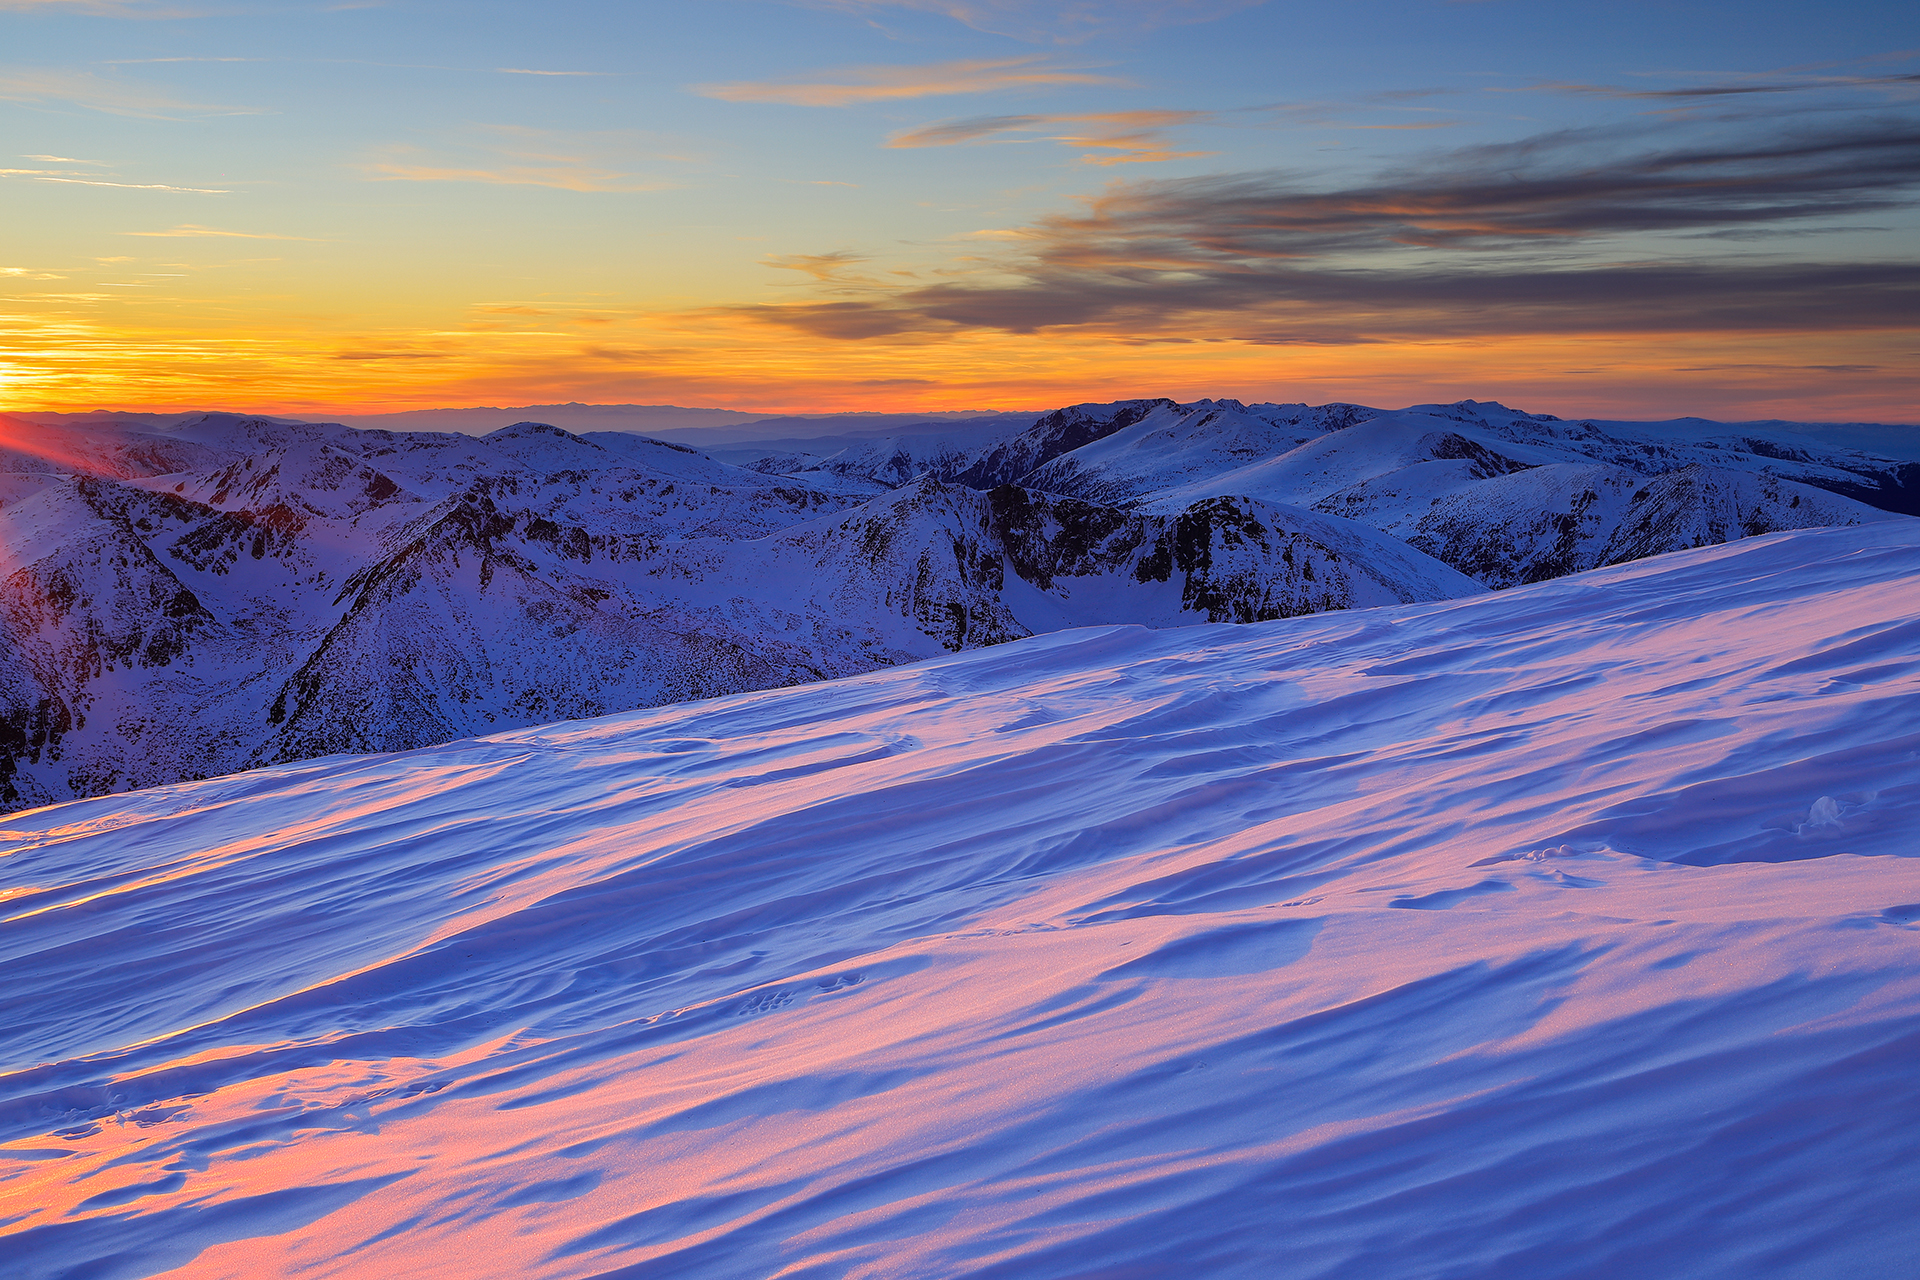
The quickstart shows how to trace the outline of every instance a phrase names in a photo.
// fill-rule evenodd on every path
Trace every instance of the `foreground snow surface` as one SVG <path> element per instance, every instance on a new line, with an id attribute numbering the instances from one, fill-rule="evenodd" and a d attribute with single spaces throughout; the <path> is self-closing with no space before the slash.
<path id="1" fill-rule="evenodd" d="M 341 757 L 23 813 L 0 821 L 0 1276 L 705 1276 L 1818 1277 L 1897 1274 L 1915 1258 L 1920 1102 L 1920 523 L 1760 537 L 1466 600 L 1175 631 L 1109 628 L 1055 634 L 828 684 L 735 696 L 382 757 Z"/>

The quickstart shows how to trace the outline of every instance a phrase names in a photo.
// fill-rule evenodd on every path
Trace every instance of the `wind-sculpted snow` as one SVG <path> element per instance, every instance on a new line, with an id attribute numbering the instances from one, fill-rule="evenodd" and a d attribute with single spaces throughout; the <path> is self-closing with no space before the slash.
<path id="1" fill-rule="evenodd" d="M 1920 1043 L 1920 522 L 1762 536 L 1473 598 L 1218 627 L 1072 630 L 841 680 L 507 733 L 394 756 L 337 757 L 12 815 L 0 834 L 0 1254 L 7 1276 L 697 1277 L 800 1276 L 1766 1277 L 1897 1276 L 1911 1259 Z"/>

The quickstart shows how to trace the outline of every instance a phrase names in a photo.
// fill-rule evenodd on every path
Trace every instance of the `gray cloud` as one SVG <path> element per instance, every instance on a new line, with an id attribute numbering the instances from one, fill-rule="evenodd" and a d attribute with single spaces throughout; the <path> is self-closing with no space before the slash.
<path id="1" fill-rule="evenodd" d="M 1643 264 L 1569 270 L 1392 272 L 1285 270 L 1161 283 L 1090 279 L 994 289 L 936 285 L 881 302 L 835 302 L 761 311 L 762 317 L 830 338 L 859 339 L 930 330 L 993 329 L 1014 332 L 1091 325 L 1145 332 L 1205 315 L 1237 317 L 1244 341 L 1341 345 L 1411 336 L 1458 336 L 1493 333 L 1688 330 L 1890 329 L 1920 321 L 1920 264 L 1876 263 L 1744 267 Z"/>
<path id="2" fill-rule="evenodd" d="M 1661 89 L 1632 89 L 1614 86 L 1548 81 L 1532 88 L 1624 99 L 1687 100 L 1737 96 L 1786 94 L 1856 88 L 1879 88 L 1894 89 L 1920 85 L 1920 72 L 1880 76 L 1831 76 L 1790 80 L 1739 82 L 1715 85 L 1700 85 Z"/>
<path id="3" fill-rule="evenodd" d="M 1089 324 L 1145 334 L 1208 317 L 1210 330 L 1239 326 L 1249 340 L 1367 340 L 1384 334 L 1675 329 L 1855 329 L 1910 325 L 1920 318 L 1920 261 L 1818 262 L 1703 254 L 1696 239 L 1683 261 L 1647 260 L 1679 248 L 1671 236 L 1745 228 L 1816 230 L 1847 217 L 1908 207 L 1920 176 L 1920 124 L 1906 117 L 1856 118 L 1843 127 L 1711 144 L 1644 145 L 1671 133 L 1573 131 L 1450 152 L 1365 183 L 1318 191 L 1281 172 L 1115 185 L 1077 214 L 1055 216 L 1008 234 L 1017 256 L 996 265 L 1007 285 L 942 283 L 880 297 L 760 309 L 763 319 L 842 339 L 975 328 L 1020 332 Z"/>

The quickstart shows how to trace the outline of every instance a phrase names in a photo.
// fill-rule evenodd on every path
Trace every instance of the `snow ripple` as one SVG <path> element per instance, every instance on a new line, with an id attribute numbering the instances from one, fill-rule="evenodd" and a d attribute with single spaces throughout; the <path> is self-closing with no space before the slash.
<path id="1" fill-rule="evenodd" d="M 828 684 L 729 697 L 381 757 L 340 757 L 8 816 L 0 841 L 0 1248 L 7 1275 L 727 1276 L 1813 1276 L 1899 1270 L 1920 1198 L 1909 1172 L 1920 1054 L 1920 784 L 1920 534 L 1900 523 L 1768 536 L 1462 601 L 1168 632 L 1120 627 L 1061 633 Z"/>

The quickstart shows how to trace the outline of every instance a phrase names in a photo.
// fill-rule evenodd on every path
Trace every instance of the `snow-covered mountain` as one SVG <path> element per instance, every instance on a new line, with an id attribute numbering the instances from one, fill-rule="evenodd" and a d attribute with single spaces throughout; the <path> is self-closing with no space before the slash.
<path id="1" fill-rule="evenodd" d="M 520 423 L 478 438 L 203 413 L 172 421 L 102 413 L 50 423 L 0 417 L 0 807 L 14 808 L 336 752 L 404 750 L 521 725 L 841 676 L 1071 626 L 1241 621 L 1453 597 L 1770 530 L 1897 519 L 1920 491 L 1920 464 L 1830 448 L 1809 437 L 1708 424 L 1567 423 L 1472 401 L 1391 412 L 1356 406 L 1147 399 L 1065 408 L 1033 420 L 1006 416 L 875 425 L 820 452 L 736 443 L 716 452 L 633 434 Z"/>
<path id="2" fill-rule="evenodd" d="M 1911 1138 L 1920 1121 L 1920 780 L 1920 521 L 1760 536 L 1469 598 L 1211 627 L 1073 629 L 840 680 L 504 733 L 393 756 L 329 758 L 13 815 L 0 830 L 0 1274 L 23 1279 L 153 1275 L 522 1280 L 625 1276 L 1148 1277 L 1797 1280 L 1904 1274 L 1920 1205 Z M 896 502 L 966 506 L 967 491 L 927 482 Z M 824 547 L 831 514 L 776 535 Z"/>
<path id="3" fill-rule="evenodd" d="M 893 470 L 928 472 L 977 487 L 1010 484 L 1132 509 L 1174 511 L 1222 495 L 1308 508 L 1366 524 L 1410 543 L 1490 586 L 1499 587 L 1771 530 L 1864 522 L 1920 513 L 1920 462 L 1830 445 L 1803 424 L 1720 424 L 1692 418 L 1656 423 L 1570 422 L 1473 400 L 1390 412 L 1353 405 L 1252 405 L 1222 399 L 1183 404 L 1163 399 L 1071 406 L 976 454 L 970 465 L 948 456 L 918 462 L 903 452 Z M 755 459 L 743 445 L 741 456 L 768 473 L 799 470 L 773 453 Z"/>
<path id="4" fill-rule="evenodd" d="M 903 485 L 924 475 L 952 481 L 973 465 L 976 457 L 1006 436 L 1011 428 L 1007 422 L 999 418 L 941 426 L 939 430 L 873 438 L 836 438 L 793 442 L 794 447 L 771 452 L 748 445 L 714 451 L 717 457 L 740 460 L 751 469 L 767 474 L 784 474 L 825 490 L 873 493 Z"/>
<path id="5" fill-rule="evenodd" d="M 1653 477 L 1606 464 L 1551 463 L 1452 489 L 1396 527 L 1410 543 L 1496 588 L 1557 577 L 1593 567 L 1623 563 L 1683 547 L 1712 545 L 1762 533 L 1815 526 L 1871 523 L 1896 517 L 1827 491 L 1760 472 L 1693 465 Z M 1354 515 L 1354 490 L 1321 507 Z"/>
<path id="6" fill-rule="evenodd" d="M 106 425 L 61 432 L 14 422 L 0 495 L 0 804 L 13 808 L 336 752 L 405 750 L 506 727 L 829 678 L 1082 623 L 1247 620 L 1471 593 L 1483 588 L 1415 549 L 1336 518 L 1245 501 L 1204 500 L 1165 514 L 1134 513 L 1009 489 L 988 494 L 922 477 L 896 490 L 868 480 L 830 487 L 731 466 L 687 446 L 612 432 L 580 437 L 543 424 L 520 424 L 485 436 L 413 435 L 203 415 L 156 433 Z"/>
<path id="7" fill-rule="evenodd" d="M 983 460 L 983 480 L 993 483 L 1015 483 L 1094 500 L 1120 502 L 1180 486 L 1197 487 L 1196 497 L 1240 491 L 1208 485 L 1206 481 L 1261 459 L 1285 455 L 1304 444 L 1373 417 L 1378 412 L 1349 405 L 1245 405 L 1233 400 L 1203 400 L 1187 406 L 1163 399 L 1104 406 L 1082 405 L 1058 412 Z"/>

